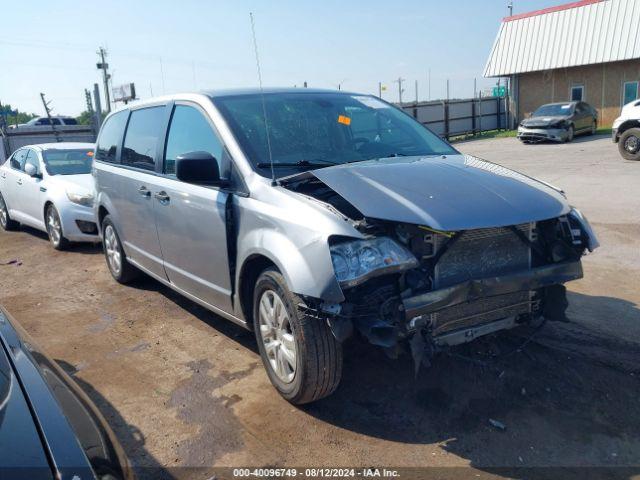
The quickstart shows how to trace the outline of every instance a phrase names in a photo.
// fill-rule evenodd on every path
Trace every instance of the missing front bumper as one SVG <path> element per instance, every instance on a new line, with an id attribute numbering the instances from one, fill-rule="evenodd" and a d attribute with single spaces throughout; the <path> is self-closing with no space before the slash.
<path id="1" fill-rule="evenodd" d="M 470 280 L 456 285 L 404 299 L 402 302 L 409 327 L 419 328 L 421 319 L 430 314 L 449 307 L 483 298 L 534 290 L 555 285 L 559 285 L 572 280 L 582 278 L 583 274 L 582 266 L 580 261 L 574 261 L 543 266 L 524 271 L 497 277 Z"/>

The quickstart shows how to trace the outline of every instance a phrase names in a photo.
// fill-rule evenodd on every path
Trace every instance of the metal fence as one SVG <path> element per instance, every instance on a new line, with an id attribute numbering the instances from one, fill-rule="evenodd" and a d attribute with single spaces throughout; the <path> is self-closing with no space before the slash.
<path id="1" fill-rule="evenodd" d="M 94 143 L 96 139 L 96 134 L 92 126 L 76 125 L 60 126 L 56 126 L 54 132 L 51 127 L 43 126 L 8 128 L 4 128 L 0 129 L 0 165 L 16 150 L 24 146 L 29 145 L 45 143 L 68 142 L 83 142 Z"/>
<path id="2" fill-rule="evenodd" d="M 485 131 L 506 129 L 509 123 L 508 102 L 508 97 L 480 97 L 471 99 L 453 100 L 445 100 L 411 103 L 404 103 L 400 108 L 437 134 L 448 139 L 454 136 L 479 133 Z"/>

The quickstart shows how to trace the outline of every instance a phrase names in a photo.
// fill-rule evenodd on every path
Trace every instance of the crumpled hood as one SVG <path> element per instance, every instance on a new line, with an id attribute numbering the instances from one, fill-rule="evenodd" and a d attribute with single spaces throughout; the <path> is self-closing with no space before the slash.
<path id="1" fill-rule="evenodd" d="M 392 221 L 424 225 L 440 230 L 451 231 L 514 225 L 553 218 L 567 213 L 571 210 L 565 198 L 560 192 L 541 182 L 501 166 L 466 155 L 452 155 L 432 157 L 404 157 L 375 160 L 313 170 L 312 174 L 347 200 L 366 217 Z"/>
<path id="2" fill-rule="evenodd" d="M 525 119 L 521 122 L 521 125 L 527 127 L 547 127 L 561 121 L 566 120 L 571 117 L 565 116 L 541 116 L 539 117 L 532 117 Z"/>

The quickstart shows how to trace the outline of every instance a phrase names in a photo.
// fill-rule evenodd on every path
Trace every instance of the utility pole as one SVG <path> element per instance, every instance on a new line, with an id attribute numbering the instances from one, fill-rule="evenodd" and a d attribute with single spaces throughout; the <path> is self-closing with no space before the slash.
<path id="1" fill-rule="evenodd" d="M 100 56 L 101 61 L 96 64 L 97 68 L 103 72 L 103 78 L 106 107 L 107 112 L 111 111 L 110 103 L 109 84 L 110 75 L 108 74 L 108 70 L 109 66 L 105 59 L 107 55 L 107 51 L 103 47 L 99 47 L 99 49 L 96 53 Z"/>
<path id="2" fill-rule="evenodd" d="M 446 99 L 449 100 L 450 96 L 450 83 L 448 78 L 446 81 Z"/>
<path id="3" fill-rule="evenodd" d="M 99 129 L 101 125 L 102 121 L 102 110 L 100 97 L 99 86 L 97 83 L 94 83 L 94 94 L 93 94 L 95 106 L 95 120 L 96 128 Z"/>
<path id="4" fill-rule="evenodd" d="M 400 105 L 402 105 L 402 94 L 403 92 L 402 83 L 406 80 L 401 77 L 399 77 L 396 81 L 398 84 L 399 102 Z"/>
<path id="5" fill-rule="evenodd" d="M 56 142 L 61 142 L 62 140 L 60 137 L 59 133 L 56 129 L 51 116 L 51 109 L 49 106 L 49 102 L 46 101 L 44 93 L 40 93 L 41 98 L 45 111 L 46 115 L 49 120 L 51 128 L 53 133 L 56 138 Z"/>
<path id="6" fill-rule="evenodd" d="M 415 80 L 415 102 L 417 105 L 419 96 L 418 93 L 418 80 Z"/>
<path id="7" fill-rule="evenodd" d="M 509 12 L 509 16 L 513 16 L 513 1 L 509 1 L 508 6 Z"/>
<path id="8" fill-rule="evenodd" d="M 429 67 L 428 72 L 428 96 L 427 100 L 431 100 L 431 70 Z"/>

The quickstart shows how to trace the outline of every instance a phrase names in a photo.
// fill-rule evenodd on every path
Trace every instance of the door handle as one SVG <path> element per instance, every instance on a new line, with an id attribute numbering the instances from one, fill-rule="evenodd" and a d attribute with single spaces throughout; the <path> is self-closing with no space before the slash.
<path id="1" fill-rule="evenodd" d="M 6 173 L 3 172 L 1 176 L 3 179 L 6 178 Z"/>
<path id="2" fill-rule="evenodd" d="M 148 190 L 146 186 L 140 186 L 139 190 L 138 188 L 138 193 L 143 196 L 148 197 L 152 196 L 151 195 L 151 192 Z"/>
<path id="3" fill-rule="evenodd" d="M 165 204 L 169 203 L 170 199 L 169 195 L 164 191 L 160 191 L 154 195 L 156 199 L 158 199 L 161 204 Z"/>
<path id="4" fill-rule="evenodd" d="M 17 182 L 18 185 L 22 185 L 23 181 L 22 183 L 22 179 L 18 179 Z"/>

